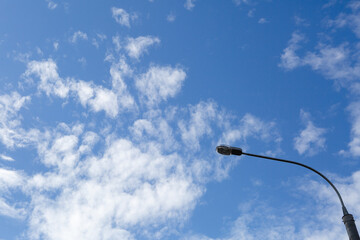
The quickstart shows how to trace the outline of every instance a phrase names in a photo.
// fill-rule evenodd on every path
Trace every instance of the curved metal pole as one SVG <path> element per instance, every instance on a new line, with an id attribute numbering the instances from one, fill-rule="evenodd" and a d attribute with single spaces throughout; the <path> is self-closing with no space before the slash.
<path id="1" fill-rule="evenodd" d="M 348 214 L 348 212 L 345 206 L 341 196 L 339 192 L 332 182 L 326 177 L 321 173 L 313 168 L 304 164 L 298 162 L 282 159 L 265 156 L 254 154 L 242 152 L 243 155 L 245 155 L 262 158 L 277 161 L 284 162 L 301 166 L 310 170 L 318 174 L 330 184 L 336 193 L 339 199 L 342 206 L 343 213 L 344 215 Z"/>
<path id="2" fill-rule="evenodd" d="M 241 148 L 234 147 L 230 147 L 225 145 L 221 145 L 217 147 L 216 148 L 217 152 L 224 155 L 246 155 L 261 158 L 277 161 L 293 164 L 306 168 L 314 172 L 319 175 L 328 182 L 335 191 L 340 201 L 342 208 L 343 213 L 344 215 L 342 218 L 346 228 L 348 236 L 349 236 L 349 240 L 360 240 L 360 239 L 355 223 L 353 216 L 353 215 L 349 214 L 345 206 L 341 196 L 339 192 L 332 182 L 326 177 L 321 173 L 313 168 L 304 164 L 298 162 L 282 159 L 265 156 L 243 152 Z"/>

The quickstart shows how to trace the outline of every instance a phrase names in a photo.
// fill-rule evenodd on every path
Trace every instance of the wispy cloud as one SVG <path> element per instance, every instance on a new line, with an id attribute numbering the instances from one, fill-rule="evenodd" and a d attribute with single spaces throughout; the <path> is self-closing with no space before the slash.
<path id="1" fill-rule="evenodd" d="M 174 22 L 176 18 L 176 15 L 172 13 L 171 13 L 169 14 L 168 14 L 166 19 L 167 19 L 168 22 Z"/>
<path id="2" fill-rule="evenodd" d="M 59 42 L 54 42 L 53 45 L 54 50 L 57 51 L 59 48 Z"/>
<path id="3" fill-rule="evenodd" d="M 304 123 L 306 127 L 300 132 L 298 136 L 294 138 L 294 147 L 298 152 L 300 154 L 306 154 L 310 156 L 312 156 L 325 149 L 325 142 L 326 140 L 324 136 L 323 136 L 326 132 L 326 130 L 322 128 L 316 127 L 310 119 L 310 114 L 306 112 L 303 110 L 301 110 L 300 113 L 301 118 Z"/>
<path id="4" fill-rule="evenodd" d="M 299 26 L 308 26 L 310 25 L 307 20 L 302 18 L 298 16 L 294 16 L 294 20 L 296 25 Z"/>
<path id="5" fill-rule="evenodd" d="M 307 52 L 302 58 L 295 52 L 300 48 L 299 43 L 305 39 L 301 34 L 294 32 L 287 48 L 285 48 L 283 53 L 281 56 L 281 63 L 278 65 L 285 69 L 290 70 L 302 66 L 310 66 L 312 69 L 321 73 L 326 77 L 330 79 L 339 80 L 339 83 L 346 86 L 348 80 L 352 80 L 360 77 L 360 61 L 353 62 L 349 60 L 358 53 L 358 50 L 352 51 L 346 43 L 341 44 L 338 46 L 332 46 L 323 44 L 319 44 L 317 52 Z"/>
<path id="6" fill-rule="evenodd" d="M 142 74 L 135 79 L 135 84 L 140 93 L 140 95 L 146 105 L 151 106 L 159 104 L 162 101 L 166 100 L 170 97 L 174 97 L 180 90 L 182 86 L 182 84 L 186 77 L 186 73 L 182 68 L 178 67 L 173 68 L 169 66 L 165 67 L 159 66 L 150 66 L 150 67 L 146 73 Z"/>
<path id="7" fill-rule="evenodd" d="M 322 8 L 327 8 L 332 6 L 336 4 L 338 0 L 328 0 L 328 2 L 322 6 L 324 7 Z"/>
<path id="8" fill-rule="evenodd" d="M 260 18 L 258 21 L 259 24 L 264 24 L 270 22 L 264 18 Z"/>
<path id="9" fill-rule="evenodd" d="M 349 149 L 349 151 L 342 150 L 341 149 L 340 154 L 345 154 L 349 153 L 353 156 L 358 157 L 360 156 L 360 102 L 356 101 L 357 102 L 352 102 L 347 108 L 350 113 L 351 117 L 352 124 L 351 133 L 351 140 L 348 145 Z"/>
<path id="10" fill-rule="evenodd" d="M 250 17 L 254 17 L 255 9 L 252 9 L 248 11 L 247 16 Z"/>
<path id="11" fill-rule="evenodd" d="M 270 137 L 271 133 L 270 133 L 274 127 L 274 122 L 267 123 L 254 116 L 250 114 L 246 114 L 241 120 L 240 122 L 240 126 L 237 127 L 224 132 L 223 137 L 223 141 L 227 143 L 231 144 L 239 140 L 243 140 L 251 136 L 259 136 L 265 140 L 266 139 Z"/>
<path id="12" fill-rule="evenodd" d="M 174 134 L 174 130 L 171 126 L 168 120 L 159 114 L 153 114 L 155 115 L 148 118 L 139 119 L 134 122 L 132 126 L 129 127 L 135 141 L 154 141 L 160 143 L 158 147 L 166 151 L 173 151 L 177 149 L 180 145 L 175 138 Z"/>
<path id="13" fill-rule="evenodd" d="M 334 20 L 328 20 L 327 23 L 332 27 L 339 28 L 348 27 L 354 32 L 358 39 L 359 37 L 360 39 L 360 17 L 359 15 L 360 11 L 359 2 L 357 1 L 352 1 L 346 6 L 351 9 L 352 12 L 349 14 L 342 13 Z"/>
<path id="14" fill-rule="evenodd" d="M 160 39 L 156 37 L 150 36 L 139 36 L 141 37 L 133 38 L 128 38 L 127 41 L 125 48 L 129 56 L 133 58 L 138 59 L 143 53 L 147 51 L 148 47 L 149 47 L 152 45 L 160 43 Z"/>
<path id="15" fill-rule="evenodd" d="M 122 45 L 121 41 L 120 36 L 117 35 L 112 37 L 112 41 L 115 47 L 116 52 L 117 51 L 120 51 L 121 47 L 122 49 Z"/>
<path id="16" fill-rule="evenodd" d="M 15 61 L 18 61 L 24 63 L 28 63 L 32 55 L 32 53 L 31 52 L 27 52 L 25 53 L 13 51 L 12 54 L 14 56 L 12 56 Z M 9 55 L 10 57 L 10 54 Z"/>
<path id="17" fill-rule="evenodd" d="M 75 32 L 69 40 L 71 43 L 75 43 L 79 40 L 87 40 L 88 38 L 87 34 L 83 32 L 79 31 L 76 31 L 78 32 Z"/>
<path id="18" fill-rule="evenodd" d="M 137 18 L 137 15 L 134 13 L 130 14 L 123 9 L 121 8 L 112 7 L 114 8 L 111 8 L 113 18 L 114 18 L 116 22 L 123 26 L 125 26 L 129 28 L 131 27 L 131 21 Z"/>
<path id="19" fill-rule="evenodd" d="M 200 139 L 211 134 L 212 133 L 211 126 L 216 118 L 218 106 L 213 102 L 201 102 L 194 106 L 190 107 L 189 111 L 190 113 L 190 117 L 188 121 L 183 121 L 185 120 L 179 122 L 179 127 L 181 134 L 182 141 L 192 150 L 198 150 L 200 147 Z"/>
<path id="20" fill-rule="evenodd" d="M 6 155 L 0 154 L 0 158 L 3 160 L 8 161 L 13 161 L 15 160 L 11 157 Z"/>
<path id="21" fill-rule="evenodd" d="M 123 81 L 122 76 L 126 73 L 122 70 L 126 70 L 126 63 L 122 61 L 118 63 L 114 63 L 110 71 L 111 77 L 112 77 L 113 89 L 108 89 L 94 84 L 90 82 L 86 82 L 81 80 L 77 81 L 73 79 L 64 79 L 59 76 L 56 63 L 51 59 L 41 61 L 31 61 L 28 66 L 24 76 L 27 77 L 34 75 L 40 78 L 40 82 L 38 85 L 38 89 L 45 92 L 47 96 L 54 95 L 63 98 L 68 98 L 70 91 L 74 92 L 83 106 L 89 106 L 96 112 L 104 110 L 108 116 L 115 117 L 119 112 L 119 110 L 128 109 L 135 105 L 133 99 L 126 90 L 126 85 Z"/>
<path id="22" fill-rule="evenodd" d="M 24 185 L 25 178 L 21 172 L 13 170 L 3 169 L 5 168 L 0 168 L 0 192 L 4 197 L 9 190 L 10 189 L 15 188 L 19 188 Z M 14 206 L 11 205 L 8 200 L 1 196 L 0 201 L 0 215 L 11 217 L 11 218 L 22 219 L 25 217 L 25 209 Z"/>
<path id="23" fill-rule="evenodd" d="M 184 7 L 188 10 L 192 10 L 195 6 L 195 4 L 194 4 L 196 0 L 186 0 L 185 5 L 184 3 Z"/>
<path id="24" fill-rule="evenodd" d="M 57 6 L 57 5 L 54 1 L 48 0 L 45 1 L 48 3 L 48 8 L 52 10 L 54 10 Z"/>
<path id="25" fill-rule="evenodd" d="M 104 34 L 97 33 L 96 36 L 97 37 L 92 39 L 92 44 L 97 48 L 99 48 L 100 44 L 99 45 L 99 41 L 100 43 L 107 39 L 107 36 Z"/>
<path id="26" fill-rule="evenodd" d="M 21 96 L 18 92 L 13 92 L 13 93 L 0 96 L 0 140 L 6 147 L 11 148 L 18 147 L 22 147 L 26 145 L 36 139 L 38 132 L 35 130 L 25 131 L 21 126 L 21 115 L 17 112 L 27 104 L 30 102 L 31 98 L 28 96 Z"/>
<path id="27" fill-rule="evenodd" d="M 300 57 L 296 55 L 296 50 L 298 50 L 300 46 L 298 44 L 304 40 L 304 36 L 298 32 L 294 32 L 289 42 L 288 41 L 288 46 L 284 49 L 283 53 L 281 56 L 281 63 L 278 65 L 288 70 L 291 70 L 297 67 L 302 65 L 302 61 Z"/>
<path id="28" fill-rule="evenodd" d="M 234 3 L 238 6 L 244 4 L 250 4 L 251 2 L 251 0 L 233 0 Z"/>
<path id="29" fill-rule="evenodd" d="M 25 218 L 26 214 L 25 210 L 22 208 L 18 208 L 7 203 L 5 199 L 0 198 L 0 215 L 10 217 L 10 218 L 21 219 L 21 220 Z"/>
<path id="30" fill-rule="evenodd" d="M 69 86 L 65 83 L 63 81 L 60 77 L 57 70 L 57 64 L 51 59 L 41 61 L 32 61 L 28 63 L 26 72 L 24 74 L 25 78 L 34 75 L 40 78 L 40 84 L 38 85 L 38 89 L 45 92 L 47 96 L 51 95 L 55 95 L 59 97 L 63 98 L 67 97 L 69 90 Z"/>
<path id="31" fill-rule="evenodd" d="M 352 45 L 345 41 L 335 46 L 320 42 L 314 51 L 308 51 L 302 56 L 297 52 L 300 48 L 300 43 L 304 41 L 304 36 L 298 32 L 294 32 L 290 40 L 281 57 L 281 62 L 279 66 L 287 70 L 291 70 L 301 66 L 309 66 L 315 71 L 320 73 L 326 78 L 334 80 L 337 87 L 343 87 L 349 91 L 353 99 L 348 108 L 351 115 L 352 123 L 351 138 L 352 138 L 349 144 L 349 151 L 343 150 L 340 151 L 341 154 L 349 154 L 353 156 L 359 156 L 358 145 L 358 116 L 356 108 L 358 107 L 358 97 L 360 93 L 360 88 L 356 87 L 356 82 L 360 76 L 360 62 L 358 56 L 360 52 L 358 45 Z M 348 3 L 348 7 L 351 9 L 351 13 L 342 13 L 334 20 L 328 20 L 327 18 L 328 27 L 334 30 L 345 27 L 349 27 L 354 33 L 357 38 L 359 38 L 360 20 L 357 16 L 360 9 L 360 5 L 356 1 Z"/>
<path id="32" fill-rule="evenodd" d="M 18 172 L 13 170 L 3 169 L 5 168 L 0 168 L 0 174 L 1 172 L 0 181 L 0 189 L 5 189 L 9 187 L 13 187 L 20 186 L 22 183 L 23 185 L 24 177 Z"/>

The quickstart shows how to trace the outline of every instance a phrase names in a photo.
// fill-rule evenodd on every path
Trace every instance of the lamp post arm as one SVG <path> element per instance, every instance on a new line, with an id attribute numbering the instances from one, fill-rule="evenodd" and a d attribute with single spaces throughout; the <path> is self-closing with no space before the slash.
<path id="1" fill-rule="evenodd" d="M 336 193 L 340 201 L 342 208 L 343 213 L 344 215 L 348 215 L 349 214 L 345 206 L 341 196 L 339 192 L 332 182 L 325 176 L 321 173 L 313 168 L 304 164 L 298 162 L 282 159 L 265 156 L 254 154 L 242 152 L 242 154 L 250 156 L 262 158 L 277 161 L 284 162 L 301 166 L 310 170 L 318 174 L 319 175 L 329 183 Z"/>
<path id="2" fill-rule="evenodd" d="M 349 240 L 360 240 L 359 234 L 356 227 L 355 222 L 355 221 L 352 214 L 349 214 L 345 206 L 341 196 L 339 192 L 332 182 L 320 172 L 304 164 L 298 162 L 282 159 L 265 156 L 243 152 L 241 148 L 227 146 L 225 145 L 220 145 L 216 147 L 216 151 L 220 154 L 225 155 L 236 155 L 241 156 L 242 154 L 255 157 L 267 159 L 282 162 L 293 164 L 306 168 L 314 172 L 319 175 L 329 183 L 336 193 L 339 199 L 342 206 L 342 210 L 344 215 L 342 218 L 348 235 L 349 236 Z"/>

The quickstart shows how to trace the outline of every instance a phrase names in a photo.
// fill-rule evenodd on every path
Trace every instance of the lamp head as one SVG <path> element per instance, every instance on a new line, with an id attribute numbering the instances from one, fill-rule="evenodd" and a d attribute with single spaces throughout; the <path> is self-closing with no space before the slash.
<path id="1" fill-rule="evenodd" d="M 225 145 L 220 145 L 216 147 L 216 151 L 220 154 L 225 155 L 240 155 L 238 156 L 242 155 L 242 149 L 240 148 L 227 146 Z"/>
<path id="2" fill-rule="evenodd" d="M 220 154 L 225 155 L 229 155 L 231 154 L 231 150 L 229 146 L 223 145 L 218 146 L 216 147 L 216 151 Z"/>

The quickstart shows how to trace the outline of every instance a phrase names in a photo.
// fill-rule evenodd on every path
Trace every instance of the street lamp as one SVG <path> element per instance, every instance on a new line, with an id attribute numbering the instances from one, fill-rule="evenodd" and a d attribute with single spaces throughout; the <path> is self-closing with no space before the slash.
<path id="1" fill-rule="evenodd" d="M 360 240 L 360 239 L 355 223 L 354 219 L 352 214 L 349 214 L 345 206 L 341 196 L 339 192 L 330 180 L 323 175 L 323 174 L 316 170 L 304 164 L 298 162 L 282 159 L 265 156 L 248 153 L 243 152 L 241 148 L 227 146 L 225 145 L 221 145 L 216 147 L 216 151 L 220 154 L 225 155 L 246 155 L 261 158 L 277 161 L 284 162 L 301 166 L 306 168 L 318 174 L 319 175 L 328 182 L 335 191 L 340 201 L 342 208 L 343 213 L 344 215 L 342 218 L 346 228 L 348 236 L 349 236 L 349 240 Z"/>

